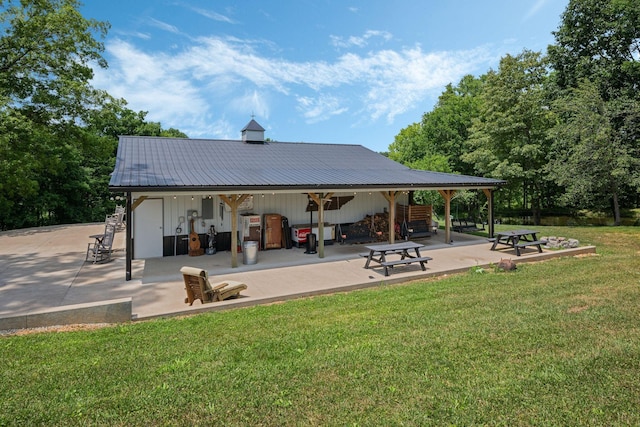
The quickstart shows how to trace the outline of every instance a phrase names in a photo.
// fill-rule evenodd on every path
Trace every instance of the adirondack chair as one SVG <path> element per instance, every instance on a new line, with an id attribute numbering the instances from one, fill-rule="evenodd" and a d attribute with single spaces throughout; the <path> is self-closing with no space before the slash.
<path id="1" fill-rule="evenodd" d="M 184 266 L 179 270 L 183 275 L 187 297 L 185 299 L 185 303 L 192 305 L 195 300 L 200 299 L 203 304 L 205 303 L 219 301 L 230 298 L 238 297 L 241 291 L 247 289 L 247 285 L 241 282 L 228 280 L 212 284 L 209 281 L 209 277 L 207 271 L 199 268 Z"/>
<path id="2" fill-rule="evenodd" d="M 105 224 L 105 232 L 101 235 L 94 236 L 94 242 L 88 244 L 85 262 L 92 259 L 93 263 L 111 261 L 112 247 L 116 229 L 116 223 L 107 220 Z"/>

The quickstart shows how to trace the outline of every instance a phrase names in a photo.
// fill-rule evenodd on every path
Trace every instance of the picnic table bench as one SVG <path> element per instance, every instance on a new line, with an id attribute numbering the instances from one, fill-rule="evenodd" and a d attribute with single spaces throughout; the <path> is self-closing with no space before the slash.
<path id="1" fill-rule="evenodd" d="M 543 253 L 542 246 L 548 241 L 536 239 L 537 232 L 532 230 L 528 230 L 517 230 L 497 232 L 496 237 L 489 240 L 493 242 L 491 250 L 497 250 L 497 245 L 500 244 L 514 248 L 517 256 L 521 256 L 520 248 L 521 250 L 529 246 L 533 246 L 537 247 L 539 253 Z"/>
<path id="2" fill-rule="evenodd" d="M 414 263 L 420 263 L 421 268 L 424 272 L 426 270 L 425 263 L 433 259 L 429 257 L 421 256 L 419 251 L 424 245 L 409 241 L 399 243 L 365 246 L 369 251 L 364 268 L 371 268 L 371 262 L 374 261 L 384 268 L 384 275 L 389 276 L 389 268 L 398 265 L 408 265 Z M 393 254 L 400 255 L 401 259 L 391 260 L 387 260 L 385 256 Z M 413 248 L 415 255 L 409 253 Z"/>

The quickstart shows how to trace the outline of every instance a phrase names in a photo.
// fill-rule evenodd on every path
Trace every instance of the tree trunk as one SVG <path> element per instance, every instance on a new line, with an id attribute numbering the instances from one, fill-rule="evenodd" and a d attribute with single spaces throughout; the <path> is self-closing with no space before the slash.
<path id="1" fill-rule="evenodd" d="M 613 206 L 614 222 L 614 226 L 619 226 L 621 223 L 621 216 L 619 203 L 617 195 L 617 192 L 614 191 L 612 194 L 613 198 Z"/>
<path id="2" fill-rule="evenodd" d="M 534 183 L 532 190 L 531 200 L 532 204 L 533 217 L 534 225 L 539 226 L 541 223 L 541 217 L 542 201 L 541 188 Z"/>
<path id="3" fill-rule="evenodd" d="M 532 207 L 533 219 L 534 225 L 538 226 L 541 222 L 541 209 L 538 202 L 536 201 Z"/>
<path id="4" fill-rule="evenodd" d="M 523 214 L 522 220 L 522 224 L 526 223 L 526 217 L 523 216 L 526 215 L 527 203 L 527 186 L 526 181 L 523 182 L 522 191 L 523 198 L 522 211 L 522 216 Z"/>

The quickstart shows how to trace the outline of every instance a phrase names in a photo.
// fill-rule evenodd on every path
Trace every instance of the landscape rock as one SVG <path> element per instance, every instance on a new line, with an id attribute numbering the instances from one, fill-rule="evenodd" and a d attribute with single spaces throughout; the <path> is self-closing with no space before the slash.
<path id="1" fill-rule="evenodd" d="M 579 246 L 579 240 L 575 239 L 563 237 L 549 236 L 544 236 L 539 239 L 548 241 L 543 247 L 550 249 L 558 249 L 575 248 Z"/>
<path id="2" fill-rule="evenodd" d="M 497 268 L 500 270 L 507 271 L 511 271 L 516 269 L 517 267 L 515 263 L 510 259 L 501 259 L 499 263 L 497 264 Z"/>

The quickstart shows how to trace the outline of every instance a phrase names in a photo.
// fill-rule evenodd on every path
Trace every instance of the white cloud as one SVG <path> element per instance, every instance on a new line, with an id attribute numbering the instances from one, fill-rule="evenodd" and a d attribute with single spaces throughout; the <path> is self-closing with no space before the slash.
<path id="1" fill-rule="evenodd" d="M 162 121 L 165 127 L 174 126 L 176 119 L 190 125 L 198 125 L 198 118 L 207 113 L 209 108 L 206 99 L 202 97 L 199 88 L 193 85 L 188 76 L 175 70 L 172 57 L 162 54 L 152 55 L 143 53 L 128 43 L 117 40 L 108 45 L 107 50 L 115 59 L 108 70 L 95 69 L 94 85 L 101 88 L 105 88 L 112 96 L 125 98 L 129 103 L 131 109 L 150 111 L 150 120 Z"/>
<path id="2" fill-rule="evenodd" d="M 536 1 L 531 7 L 528 11 L 523 18 L 523 22 L 527 21 L 529 19 L 537 13 L 549 0 L 536 0 Z"/>
<path id="3" fill-rule="evenodd" d="M 270 113 L 269 105 L 265 95 L 256 90 L 253 91 L 249 91 L 240 96 L 232 98 L 229 103 L 230 106 L 235 112 L 249 116 L 249 113 L 257 115 L 268 120 Z"/>
<path id="4" fill-rule="evenodd" d="M 330 35 L 330 40 L 332 45 L 339 48 L 347 48 L 355 46 L 360 47 L 365 47 L 368 43 L 370 38 L 377 37 L 381 37 L 384 41 L 388 41 L 392 39 L 392 35 L 385 31 L 368 30 L 361 36 L 352 36 L 345 38 L 338 36 Z"/>
<path id="5" fill-rule="evenodd" d="M 297 96 L 298 109 L 309 124 L 316 123 L 329 119 L 332 116 L 339 115 L 347 111 L 348 108 L 341 106 L 340 100 L 334 96 L 322 95 L 316 98 L 301 96 Z"/>
<path id="6" fill-rule="evenodd" d="M 116 31 L 115 29 L 115 34 L 125 37 L 133 37 L 145 40 L 150 40 L 152 36 L 148 33 L 144 33 L 137 31 L 125 31 L 118 29 Z"/>
<path id="7" fill-rule="evenodd" d="M 232 19 L 224 15 L 218 13 L 214 11 L 193 7 L 189 7 L 196 13 L 208 18 L 216 21 L 229 23 L 231 24 L 236 23 Z"/>
<path id="8" fill-rule="evenodd" d="M 414 108 L 440 92 L 447 83 L 455 83 L 464 75 L 484 68 L 496 58 L 483 48 L 466 51 L 426 53 L 418 46 L 396 50 L 371 51 L 365 55 L 346 53 L 331 62 L 323 61 L 296 62 L 262 55 L 257 47 L 261 41 L 210 37 L 195 40 L 192 46 L 178 53 L 168 52 L 144 53 L 130 43 L 116 39 L 106 44 L 110 66 L 109 70 L 96 70 L 94 85 L 128 101 L 131 109 L 149 111 L 148 119 L 161 122 L 164 127 L 176 127 L 193 137 L 202 135 L 222 137 L 219 133 L 224 127 L 219 120 L 227 113 L 254 113 L 261 117 L 268 117 L 271 109 L 270 104 L 282 97 L 296 103 L 296 110 L 307 123 L 316 123 L 338 115 L 351 114 L 351 122 L 369 122 L 383 118 L 390 123 L 397 116 Z M 367 37 L 387 37 L 384 33 L 372 33 Z"/>
<path id="9" fill-rule="evenodd" d="M 180 32 L 177 27 L 154 18 L 150 18 L 149 21 L 150 25 L 160 29 L 171 33 L 180 34 Z"/>

